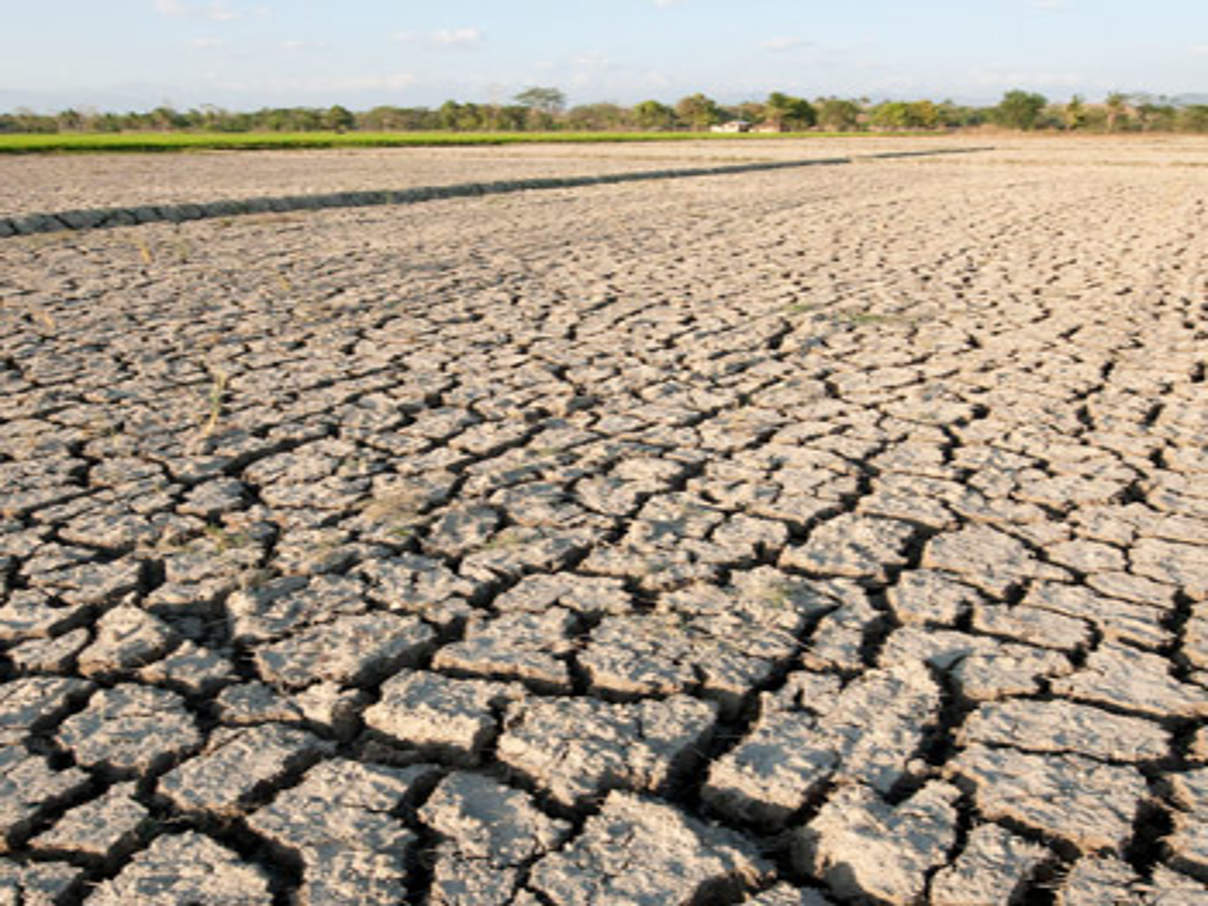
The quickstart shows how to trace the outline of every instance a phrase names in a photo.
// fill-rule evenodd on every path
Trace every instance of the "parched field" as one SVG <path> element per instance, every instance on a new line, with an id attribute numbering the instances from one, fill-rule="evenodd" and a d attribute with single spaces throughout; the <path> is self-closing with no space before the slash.
<path id="1" fill-rule="evenodd" d="M 430 906 L 821 906 L 825 904 L 1188 906 L 1208 900 L 1208 142 L 1004 141 L 988 152 L 461 199 L 0 238 L 0 904 L 426 904 Z M 732 152 L 693 145 L 366 151 L 0 159 L 1 214 L 688 165 Z M 929 140 L 760 144 L 785 159 L 925 148 Z"/>

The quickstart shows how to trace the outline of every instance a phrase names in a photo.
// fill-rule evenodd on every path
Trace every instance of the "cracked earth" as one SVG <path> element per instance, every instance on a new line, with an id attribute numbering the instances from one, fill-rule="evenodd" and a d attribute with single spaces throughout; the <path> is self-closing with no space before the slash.
<path id="1" fill-rule="evenodd" d="M 1203 904 L 1208 901 L 1208 154 L 1201 141 L 1111 143 L 1018 142 L 971 154 L 439 201 L 403 207 L 271 215 L 0 239 L 0 904 L 427 904 L 431 906 L 698 906 Z M 88 204 L 87 157 L 2 162 L 21 179 L 13 211 Z M 307 155 L 324 189 L 363 187 L 382 158 L 477 180 L 484 156 Z M 243 177 L 200 157 L 155 158 L 182 198 L 230 197 L 269 156 L 240 155 Z M 524 149 L 491 172 L 590 171 L 569 153 Z M 639 150 L 617 147 L 607 170 L 642 169 Z M 146 204 L 131 156 L 123 201 Z M 834 153 L 819 143 L 784 147 L 803 158 Z M 93 202 L 115 203 L 113 173 Z"/>

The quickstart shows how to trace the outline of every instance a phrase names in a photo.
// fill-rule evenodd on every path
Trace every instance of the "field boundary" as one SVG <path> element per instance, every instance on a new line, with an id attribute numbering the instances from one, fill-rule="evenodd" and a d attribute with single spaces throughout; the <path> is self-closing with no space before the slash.
<path id="1" fill-rule="evenodd" d="M 477 183 L 465 183 L 394 190 L 370 190 L 212 201 L 208 202 L 83 209 L 46 213 L 33 213 L 0 219 L 0 238 L 69 231 L 111 228 L 163 222 L 173 223 L 243 215 L 337 208 L 414 204 L 433 200 L 503 194 L 524 191 L 582 187 L 638 181 L 687 178 L 816 166 L 836 166 L 854 163 L 855 157 L 829 157 L 803 160 L 751 162 L 710 167 L 679 168 L 615 173 L 591 176 L 545 177 Z M 970 153 L 993 149 L 987 147 L 870 154 L 867 158 L 915 157 Z"/>

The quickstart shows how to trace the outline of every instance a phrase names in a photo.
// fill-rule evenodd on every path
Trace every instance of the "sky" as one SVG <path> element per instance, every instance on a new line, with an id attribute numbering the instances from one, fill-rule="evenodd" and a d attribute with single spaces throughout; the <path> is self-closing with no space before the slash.
<path id="1" fill-rule="evenodd" d="M 421 3 L 402 0 L 0 0 L 0 108 L 143 110 L 166 103 L 182 109 L 210 104 L 239 111 L 271 106 L 436 106 L 448 99 L 506 102 L 528 85 L 559 87 L 573 104 L 607 101 L 628 105 L 651 97 L 668 103 L 699 90 L 724 103 L 763 98 L 773 89 L 810 98 L 827 95 L 880 99 L 950 98 L 963 103 L 994 103 L 1006 90 L 1021 88 L 1063 101 L 1076 93 L 1095 101 L 1114 90 L 1171 95 L 1208 93 L 1208 2 L 1199 0 L 977 0 L 905 3 L 892 0 L 567 0 L 448 0 Z"/>

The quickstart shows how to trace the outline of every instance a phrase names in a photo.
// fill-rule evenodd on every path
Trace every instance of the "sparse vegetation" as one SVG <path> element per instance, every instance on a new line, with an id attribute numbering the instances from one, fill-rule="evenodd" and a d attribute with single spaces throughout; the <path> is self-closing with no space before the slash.
<path id="1" fill-rule="evenodd" d="M 773 91 L 766 99 L 726 106 L 698 91 L 671 105 L 651 98 L 629 108 L 606 102 L 567 107 L 565 96 L 558 88 L 534 86 L 519 93 L 511 104 L 486 104 L 449 100 L 436 109 L 381 106 L 358 113 L 336 104 L 326 109 L 276 108 L 250 112 L 229 112 L 211 106 L 183 112 L 164 106 L 145 113 L 81 113 L 72 109 L 44 116 L 27 110 L 0 114 L 0 153 L 71 151 L 172 151 L 214 149 L 266 149 L 504 144 L 518 142 L 610 142 L 670 140 L 707 137 L 732 140 L 775 137 L 781 129 L 791 135 L 898 134 L 982 127 L 988 123 L 1006 129 L 1101 132 L 1208 132 L 1208 106 L 1191 97 L 1183 99 L 1113 91 L 1098 105 L 1076 95 L 1066 103 L 1050 103 L 1041 95 L 1021 90 L 1008 91 L 996 106 L 961 106 L 952 101 L 819 98 L 813 101 Z M 711 126 L 734 119 L 771 127 L 770 134 L 709 133 Z"/>

